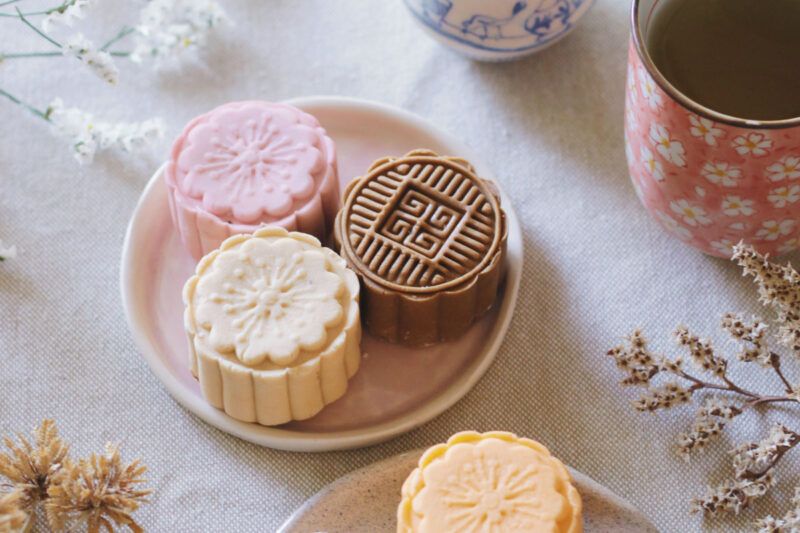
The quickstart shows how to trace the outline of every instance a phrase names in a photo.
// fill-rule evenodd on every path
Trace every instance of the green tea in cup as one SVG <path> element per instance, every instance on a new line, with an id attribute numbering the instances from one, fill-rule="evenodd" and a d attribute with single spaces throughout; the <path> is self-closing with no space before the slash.
<path id="1" fill-rule="evenodd" d="M 653 8 L 646 41 L 648 50 L 655 65 L 667 80 L 686 96 L 712 110 L 739 118 L 757 120 L 777 120 L 800 117 L 800 0 L 660 0 Z"/>

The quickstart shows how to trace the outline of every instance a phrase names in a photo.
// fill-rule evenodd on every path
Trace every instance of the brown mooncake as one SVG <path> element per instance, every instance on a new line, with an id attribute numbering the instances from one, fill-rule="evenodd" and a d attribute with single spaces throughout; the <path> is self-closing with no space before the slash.
<path id="1" fill-rule="evenodd" d="M 354 179 L 345 190 L 343 205 L 336 218 L 333 231 L 341 254 L 359 277 L 362 286 L 361 303 L 364 325 L 370 333 L 388 341 L 417 346 L 457 339 L 493 304 L 504 272 L 507 226 L 496 189 L 492 183 L 477 176 L 472 166 L 463 159 L 440 156 L 428 150 L 415 150 L 399 158 L 385 158 L 372 163 L 365 176 Z"/>

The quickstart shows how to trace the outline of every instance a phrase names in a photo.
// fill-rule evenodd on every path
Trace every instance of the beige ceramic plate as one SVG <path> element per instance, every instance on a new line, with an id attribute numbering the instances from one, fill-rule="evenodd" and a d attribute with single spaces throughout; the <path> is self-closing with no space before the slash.
<path id="1" fill-rule="evenodd" d="M 498 183 L 509 226 L 506 282 L 500 287 L 494 308 L 459 340 L 418 350 L 391 344 L 365 335 L 361 346 L 365 356 L 345 395 L 309 420 L 272 427 L 238 421 L 207 404 L 188 368 L 188 346 L 183 324 L 182 286 L 194 271 L 195 263 L 182 246 L 170 220 L 166 187 L 159 169 L 145 189 L 130 222 L 122 252 L 121 285 L 124 306 L 133 337 L 154 373 L 177 401 L 206 422 L 236 436 L 261 445 L 295 451 L 320 451 L 360 447 L 383 441 L 419 426 L 446 410 L 470 390 L 491 364 L 509 325 L 515 305 L 522 267 L 522 234 L 509 198 L 502 193 L 502 180 Z M 471 160 L 481 177 L 494 178 L 487 164 L 465 145 L 414 114 L 378 104 L 350 99 L 327 97 L 296 100 L 289 102 L 316 116 L 337 145 L 340 179 L 344 183 L 363 172 L 373 160 L 388 155 L 401 155 L 420 146 Z"/>
<path id="2" fill-rule="evenodd" d="M 344 476 L 319 492 L 298 509 L 284 524 L 277 533 L 307 533 L 314 532 L 337 533 L 393 533 L 397 530 L 395 514 L 400 497 L 400 490 L 404 480 L 416 466 L 424 450 L 416 450 L 378 462 Z M 585 533 L 658 533 L 656 528 L 633 506 L 596 482 L 577 471 L 570 469 L 574 483 L 583 500 L 583 524 Z"/>

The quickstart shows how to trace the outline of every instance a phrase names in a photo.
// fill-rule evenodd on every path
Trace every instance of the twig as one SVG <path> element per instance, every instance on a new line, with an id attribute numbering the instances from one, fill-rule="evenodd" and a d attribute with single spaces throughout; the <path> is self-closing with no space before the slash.
<path id="1" fill-rule="evenodd" d="M 42 52 L 20 53 L 0 54 L 0 61 L 7 59 L 39 57 L 50 57 L 63 56 L 62 52 L 52 51 L 54 52 Z M 108 53 L 112 56 L 119 57 L 128 57 L 132 54 L 129 52 L 113 51 Z"/>
<path id="2" fill-rule="evenodd" d="M 61 52 L 54 51 L 50 52 L 41 52 L 19 53 L 11 53 L 7 54 L 3 53 L 0 53 L 0 60 L 17 58 L 40 57 L 44 57 L 61 56 L 64 54 Z"/>
<path id="3" fill-rule="evenodd" d="M 48 36 L 27 20 L 22 12 L 21 12 L 18 7 L 15 8 L 19 19 L 25 24 L 42 37 L 57 47 L 62 49 L 62 45 Z"/>
<path id="4" fill-rule="evenodd" d="M 785 387 L 787 393 L 791 394 L 793 392 L 793 388 L 791 384 L 784 375 L 781 370 L 780 365 L 780 356 L 772 351 L 770 354 L 770 360 L 775 371 L 783 383 Z"/>
<path id="5" fill-rule="evenodd" d="M 111 39 L 102 46 L 101 45 L 100 51 L 105 51 L 113 44 L 117 42 L 125 37 L 131 33 L 135 31 L 135 28 L 131 28 L 123 26 L 123 27 L 118 33 L 118 34 Z"/>
<path id="6" fill-rule="evenodd" d="M 46 113 L 20 100 L 11 94 L 4 90 L 0 88 L 0 94 L 8 99 L 13 102 L 23 107 L 32 113 L 41 118 L 49 122 L 50 120 Z"/>
<path id="7" fill-rule="evenodd" d="M 785 454 L 800 443 L 800 435 L 792 431 L 788 430 L 794 437 L 793 441 L 787 446 L 781 448 L 770 463 L 760 472 L 755 472 L 748 470 L 742 475 L 743 478 L 754 481 L 759 479 L 768 473 L 780 460 Z"/>
<path id="8" fill-rule="evenodd" d="M 705 388 L 710 389 L 733 392 L 755 399 L 761 398 L 761 395 L 745 390 L 731 382 L 730 380 L 725 377 L 722 378 L 726 384 L 722 385 L 712 383 L 701 380 L 682 371 L 677 375 L 694 383 L 692 390 L 697 390 Z"/>
<path id="9" fill-rule="evenodd" d="M 791 397 L 783 396 L 764 396 L 747 402 L 746 406 L 752 406 L 754 407 L 766 403 L 792 402 L 796 402 L 800 403 L 797 399 Z"/>
<path id="10" fill-rule="evenodd" d="M 76 0 L 69 0 L 56 7 L 45 10 L 36 11 L 28 12 L 23 12 L 23 16 L 27 16 L 48 15 L 55 12 L 62 12 L 67 8 L 74 4 Z M 6 17 L 19 18 L 17 14 L 0 13 L 0 17 Z M 20 1 L 21 0 L 10 0 L 5 2 L 0 3 L 0 7 Z"/>

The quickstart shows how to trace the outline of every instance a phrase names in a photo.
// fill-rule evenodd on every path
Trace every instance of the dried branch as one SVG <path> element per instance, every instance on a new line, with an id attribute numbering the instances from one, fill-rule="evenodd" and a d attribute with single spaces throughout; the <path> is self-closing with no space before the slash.
<path id="1" fill-rule="evenodd" d="M 678 453 L 687 459 L 694 451 L 701 451 L 722 432 L 726 425 L 746 410 L 776 403 L 788 403 L 796 406 L 800 401 L 800 384 L 794 386 L 783 372 L 781 356 L 769 346 L 768 324 L 755 317 L 747 319 L 742 314 L 727 314 L 722 318 L 721 326 L 739 345 L 738 360 L 745 364 L 754 363 L 773 372 L 780 382 L 782 393 L 775 394 L 749 390 L 734 382 L 727 370 L 732 359 L 719 354 L 708 341 L 690 332 L 688 327 L 680 326 L 673 332 L 677 344 L 688 351 L 690 363 L 709 378 L 688 371 L 682 357 L 670 359 L 650 351 L 640 329 L 624 337 L 622 344 L 606 352 L 625 374 L 620 383 L 624 386 L 638 386 L 644 389 L 643 395 L 633 403 L 636 410 L 655 412 L 691 402 L 696 392 L 705 391 L 726 394 L 725 398 L 709 397 L 697 411 L 692 426 L 678 438 Z M 692 511 L 714 515 L 725 512 L 737 513 L 766 492 L 775 484 L 775 469 L 784 456 L 800 443 L 800 433 L 776 423 L 768 435 L 758 443 L 745 443 L 732 450 L 734 477 L 715 487 L 709 487 L 705 495 L 692 501 Z M 781 266 L 771 263 L 752 248 L 741 243 L 734 248 L 733 260 L 743 267 L 744 275 L 752 276 L 758 286 L 760 302 L 777 310 L 777 341 L 800 357 L 800 274 L 789 265 Z M 800 487 L 793 500 L 795 508 L 779 519 L 768 517 L 758 522 L 760 533 L 800 533 Z M 662 384 L 655 383 L 668 376 L 669 380 Z"/>

